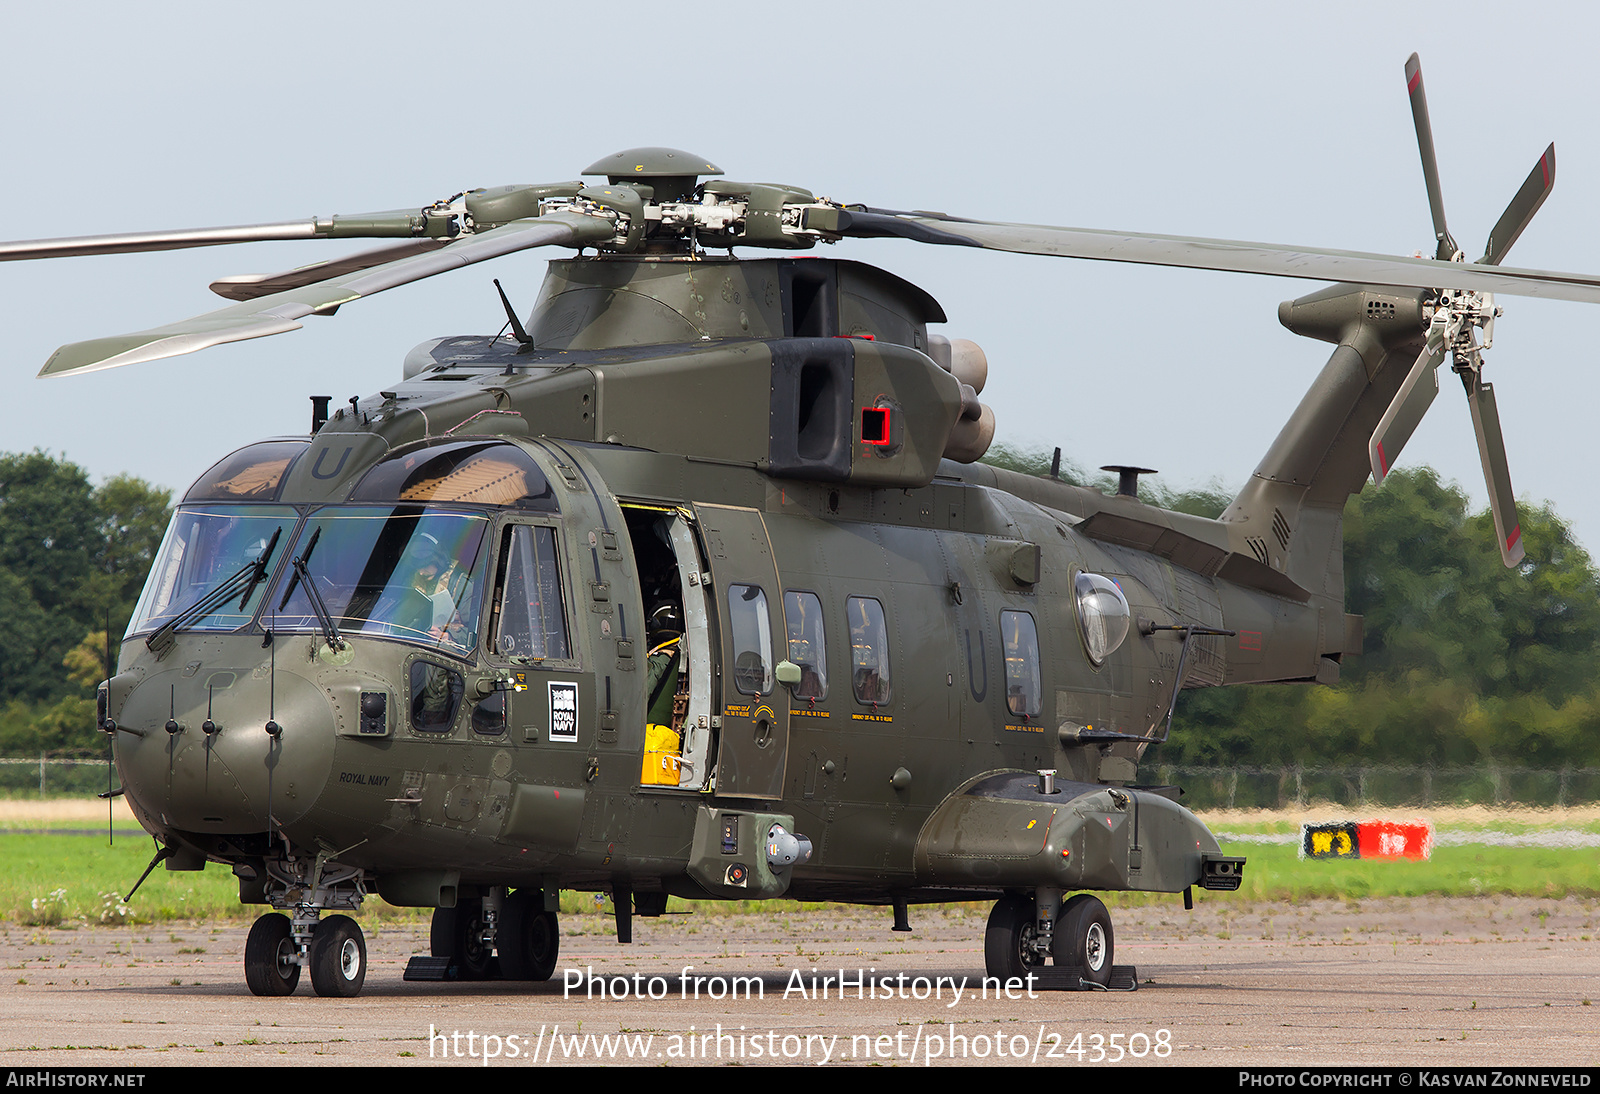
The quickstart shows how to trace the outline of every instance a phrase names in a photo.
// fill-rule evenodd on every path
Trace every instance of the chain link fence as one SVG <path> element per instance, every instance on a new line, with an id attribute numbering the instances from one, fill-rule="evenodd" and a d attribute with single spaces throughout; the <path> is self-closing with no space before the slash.
<path id="1" fill-rule="evenodd" d="M 84 797 L 106 792 L 109 779 L 115 785 L 115 777 L 109 771 L 110 761 L 105 759 L 59 758 L 41 755 L 33 758 L 0 758 L 0 795 L 11 797 L 29 796 L 48 797 Z"/>
<path id="2" fill-rule="evenodd" d="M 1478 805 L 1497 806 L 1569 807 L 1600 802 L 1600 768 L 1574 767 L 1547 769 L 1487 763 L 1473 766 L 1185 766 L 1157 764 L 1139 769 L 1140 781 L 1183 787 L 1183 804 L 1194 811 L 1219 808 L 1276 809 L 1326 803 L 1355 806 L 1422 807 Z"/>

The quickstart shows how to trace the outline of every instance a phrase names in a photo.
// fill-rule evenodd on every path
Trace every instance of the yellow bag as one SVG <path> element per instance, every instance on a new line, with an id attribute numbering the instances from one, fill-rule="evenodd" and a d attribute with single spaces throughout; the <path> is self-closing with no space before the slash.
<path id="1" fill-rule="evenodd" d="M 640 781 L 642 785 L 662 785 L 677 786 L 680 780 L 681 742 L 679 735 L 667 726 L 652 724 L 647 726 L 646 743 Z"/>

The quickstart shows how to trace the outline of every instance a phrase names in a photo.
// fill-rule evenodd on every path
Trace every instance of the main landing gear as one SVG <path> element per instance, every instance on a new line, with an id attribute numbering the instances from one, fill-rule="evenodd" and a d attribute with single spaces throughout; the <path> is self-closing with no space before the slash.
<path id="1" fill-rule="evenodd" d="M 478 981 L 497 978 L 500 966 L 494 954 L 496 909 L 485 909 L 486 902 L 480 898 L 460 898 L 455 908 L 438 908 L 433 912 L 430 936 L 430 952 L 434 958 L 445 960 L 445 978 L 467 981 Z"/>
<path id="2" fill-rule="evenodd" d="M 406 980 L 473 980 L 500 979 L 542 982 L 552 977 L 559 957 L 559 927 L 556 912 L 546 909 L 545 891 L 537 887 L 523 887 L 507 895 L 503 889 L 492 889 L 486 898 L 462 898 L 454 909 L 435 909 L 432 922 L 430 959 L 414 958 L 406 971 Z"/>
<path id="3" fill-rule="evenodd" d="M 559 933 L 556 912 L 546 910 L 544 891 L 536 888 L 524 888 L 512 893 L 505 903 L 505 912 L 497 938 L 497 943 L 503 975 L 509 980 L 547 981 L 555 970 L 559 953 Z"/>
<path id="4" fill-rule="evenodd" d="M 1047 990 L 1133 990 L 1137 987 L 1136 972 L 1131 966 L 1114 967 L 1114 934 L 1108 911 L 1098 898 L 1083 892 L 1062 903 L 1060 891 L 1042 887 L 1032 895 L 1008 894 L 996 903 L 988 920 L 985 941 L 986 974 L 1002 981 L 1032 979 L 1033 986 Z"/>

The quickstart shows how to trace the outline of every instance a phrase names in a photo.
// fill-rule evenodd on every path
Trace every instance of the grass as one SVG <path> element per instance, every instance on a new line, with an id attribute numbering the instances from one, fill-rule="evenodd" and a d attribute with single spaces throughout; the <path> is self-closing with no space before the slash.
<path id="1" fill-rule="evenodd" d="M 1299 860 L 1295 846 L 1222 843 L 1223 852 L 1247 856 L 1244 882 L 1235 897 L 1260 900 L 1293 900 L 1323 898 L 1510 895 L 1559 898 L 1567 895 L 1600 896 L 1600 865 L 1591 849 L 1571 850 L 1467 844 L 1435 848 L 1429 860 Z"/>
<path id="2" fill-rule="evenodd" d="M 23 834 L 15 829 L 94 828 L 82 816 L 0 818 L 0 845 L 6 870 L 0 872 L 0 920 L 27 925 L 135 924 L 181 920 L 249 922 L 265 909 L 238 904 L 236 880 L 216 863 L 197 873 L 154 870 L 131 902 L 121 901 L 149 862 L 154 847 L 148 837 L 118 836 L 110 848 L 102 836 Z M 1384 897 L 1510 895 L 1557 898 L 1600 895 L 1600 863 L 1593 851 L 1469 844 L 1436 847 L 1427 862 L 1300 860 L 1293 845 L 1223 843 L 1223 851 L 1248 857 L 1243 887 L 1237 893 L 1195 891 L 1196 900 L 1237 902 Z M 1520 816 L 1515 819 L 1465 818 L 1438 827 L 1455 835 L 1477 831 L 1528 831 L 1551 827 L 1595 831 L 1600 821 L 1571 817 L 1557 824 Z M 768 914 L 795 909 L 791 901 L 691 902 L 673 899 L 668 911 L 707 914 Z M 1229 818 L 1214 825 L 1223 833 L 1297 833 L 1298 824 L 1278 818 Z M 364 907 L 364 916 L 403 922 L 426 922 L 430 910 L 397 908 L 373 896 Z M 598 911 L 593 893 L 565 892 L 561 909 L 568 914 Z M 1169 894 L 1107 894 L 1107 904 L 1125 907 L 1172 900 Z M 133 822 L 117 820 L 119 831 Z"/>
<path id="3" fill-rule="evenodd" d="M 6 870 L 0 873 L 0 919 L 29 926 L 71 926 L 85 924 L 136 924 L 182 920 L 250 922 L 268 908 L 239 904 L 237 881 L 228 870 L 215 863 L 198 872 L 171 872 L 158 865 L 129 903 L 120 901 L 141 875 L 155 850 L 149 837 L 119 837 L 109 848 L 103 836 L 0 833 Z M 672 912 L 769 912 L 795 909 L 790 901 L 716 902 L 673 900 Z M 387 920 L 426 922 L 432 909 L 399 908 L 373 895 L 363 907 L 363 916 Z M 562 910 L 566 915 L 598 911 L 593 893 L 563 892 Z"/>

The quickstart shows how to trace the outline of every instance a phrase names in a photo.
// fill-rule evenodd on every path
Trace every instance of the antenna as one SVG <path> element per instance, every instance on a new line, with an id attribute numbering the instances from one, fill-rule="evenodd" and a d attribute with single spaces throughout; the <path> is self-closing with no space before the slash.
<path id="1" fill-rule="evenodd" d="M 513 336 L 519 344 L 518 353 L 523 353 L 532 349 L 533 341 L 524 329 L 499 280 L 495 278 L 493 283 L 502 302 L 507 318 L 507 326 L 511 329 Z M 506 375 L 513 374 L 509 362 L 506 371 Z"/>
<path id="2" fill-rule="evenodd" d="M 108 810 L 108 847 L 114 846 L 114 819 L 115 733 L 107 734 L 108 752 L 108 779 L 106 795 Z M 110 692 L 110 682 L 114 672 L 111 647 L 111 612 L 109 606 L 105 612 L 105 657 L 106 679 L 106 699 L 107 709 L 105 717 L 109 717 Z"/>

